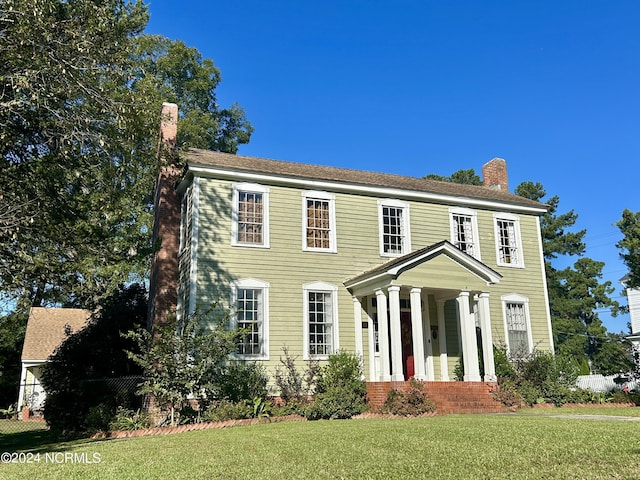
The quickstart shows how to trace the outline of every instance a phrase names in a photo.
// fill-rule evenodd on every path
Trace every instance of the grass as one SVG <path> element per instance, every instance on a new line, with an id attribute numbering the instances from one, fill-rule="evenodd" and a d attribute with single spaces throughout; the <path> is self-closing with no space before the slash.
<path id="1" fill-rule="evenodd" d="M 31 453 L 41 454 L 39 463 L 0 465 L 0 477 L 4 479 L 211 479 L 335 479 L 339 478 L 358 479 L 432 478 L 447 479 L 490 478 L 528 479 L 555 478 L 613 479 L 640 478 L 640 441 L 637 422 L 608 421 L 528 415 L 452 415 L 412 419 L 377 419 L 263 424 L 255 426 L 119 440 L 86 441 L 40 444 Z M 59 463 L 45 462 L 44 454 L 58 451 Z M 65 460 L 64 453 L 77 455 Z"/>

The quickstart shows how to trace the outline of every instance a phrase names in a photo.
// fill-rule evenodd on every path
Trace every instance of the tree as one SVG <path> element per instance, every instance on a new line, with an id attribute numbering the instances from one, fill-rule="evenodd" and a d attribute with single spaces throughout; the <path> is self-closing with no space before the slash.
<path id="1" fill-rule="evenodd" d="M 474 169 L 462 169 L 455 172 L 449 177 L 436 174 L 429 174 L 423 177 L 426 179 L 442 181 L 454 183 L 474 185 L 480 186 L 483 185 L 482 179 L 476 174 Z"/>
<path id="2" fill-rule="evenodd" d="M 44 410 L 46 422 L 55 430 L 78 431 L 108 428 L 108 424 L 115 414 L 118 406 L 139 408 L 134 393 L 135 381 L 130 385 L 123 385 L 121 377 L 140 375 L 141 369 L 129 359 L 127 351 L 136 351 L 137 345 L 122 334 L 136 328 L 146 325 L 147 303 L 145 288 L 137 283 L 126 287 L 122 286 L 109 297 L 101 302 L 100 309 L 92 317 L 86 327 L 68 336 L 56 350 L 44 368 L 42 383 L 47 394 Z"/>
<path id="3" fill-rule="evenodd" d="M 236 153 L 239 145 L 248 143 L 253 129 L 245 116 L 244 110 L 236 103 L 227 109 L 218 107 L 215 90 L 223 78 L 211 59 L 203 59 L 198 49 L 187 47 L 182 41 L 173 41 L 157 35 L 146 35 L 137 37 L 133 54 L 135 67 L 132 88 L 144 92 L 145 97 L 154 99 L 153 103 L 156 107 L 166 101 L 179 105 L 180 120 L 178 124 L 177 148 L 183 149 L 191 147 L 231 153 Z"/>
<path id="4" fill-rule="evenodd" d="M 171 425 L 175 423 L 175 411 L 185 406 L 188 397 L 192 396 L 195 401 L 220 399 L 223 384 L 229 365 L 229 355 L 236 350 L 242 332 L 237 329 L 228 329 L 229 315 L 227 311 L 221 314 L 215 303 L 207 311 L 197 311 L 190 316 L 177 319 L 177 323 L 155 327 L 153 334 L 144 328 L 128 332 L 127 337 L 135 342 L 139 349 L 129 352 L 129 356 L 144 372 L 145 379 L 139 389 L 139 394 L 152 395 L 161 407 L 167 407 L 170 413 Z"/>
<path id="5" fill-rule="evenodd" d="M 151 211 L 150 199 L 157 170 L 157 134 L 161 101 L 176 100 L 182 110 L 181 145 L 235 152 L 239 144 L 248 143 L 252 128 L 240 107 L 219 108 L 214 95 L 221 76 L 210 60 L 203 60 L 196 50 L 160 37 L 141 35 L 149 16 L 141 0 L 4 0 L 0 5 L 0 169 L 0 271 L 0 290 L 26 299 L 33 305 L 57 304 L 90 308 L 131 277 L 140 280 L 146 277 L 151 250 Z"/>
<path id="6" fill-rule="evenodd" d="M 635 212 L 625 209 L 622 213 L 622 219 L 616 223 L 624 238 L 615 245 L 621 251 L 620 256 L 628 269 L 629 273 L 626 283 L 627 288 L 635 288 L 640 287 L 640 211 Z"/>

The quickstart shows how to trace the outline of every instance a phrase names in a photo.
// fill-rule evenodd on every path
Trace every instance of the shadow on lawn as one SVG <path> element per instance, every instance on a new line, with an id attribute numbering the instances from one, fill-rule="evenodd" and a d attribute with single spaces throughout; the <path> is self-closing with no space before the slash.
<path id="1" fill-rule="evenodd" d="M 23 452 L 42 453 L 64 451 L 84 444 L 108 441 L 104 439 L 100 440 L 90 439 L 85 436 L 74 436 L 64 435 L 58 432 L 51 431 L 44 425 L 40 428 L 31 429 L 19 432 L 7 433 L 0 433 L 0 451 L 5 452 Z"/>

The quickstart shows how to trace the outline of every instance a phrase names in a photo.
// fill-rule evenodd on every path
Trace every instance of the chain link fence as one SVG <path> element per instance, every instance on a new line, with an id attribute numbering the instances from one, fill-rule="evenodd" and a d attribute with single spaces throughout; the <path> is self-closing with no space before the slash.
<path id="1" fill-rule="evenodd" d="M 0 408 L 0 446 L 11 440 L 7 436 L 23 434 L 39 430 L 46 431 L 48 427 L 44 417 L 44 409 L 46 393 L 37 380 L 31 379 L 31 381 L 20 385 L 22 403 L 22 407 L 18 408 L 17 403 L 5 408 Z M 85 392 L 87 402 L 92 405 L 105 404 L 114 408 L 118 406 L 129 408 L 143 408 L 145 399 L 137 393 L 140 384 L 144 378 L 140 376 L 125 376 L 123 377 L 83 380 L 79 382 L 78 392 Z"/>

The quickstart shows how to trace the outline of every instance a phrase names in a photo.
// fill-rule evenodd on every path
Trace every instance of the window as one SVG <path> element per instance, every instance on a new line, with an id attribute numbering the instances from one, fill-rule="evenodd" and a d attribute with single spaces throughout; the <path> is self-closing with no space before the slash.
<path id="1" fill-rule="evenodd" d="M 337 287 L 321 282 L 317 282 L 310 284 L 306 284 L 303 289 L 304 295 L 304 359 L 326 359 L 338 349 L 337 333 L 338 329 L 337 306 Z"/>
<path id="2" fill-rule="evenodd" d="M 323 192 L 303 192 L 303 250 L 308 251 L 321 251 L 336 252 L 335 211 L 335 199 L 334 195 Z"/>
<path id="3" fill-rule="evenodd" d="M 480 260 L 480 250 L 478 242 L 479 234 L 478 236 L 477 218 L 476 213 L 472 210 L 460 208 L 450 209 L 451 240 L 454 245 L 462 251 Z"/>
<path id="4" fill-rule="evenodd" d="M 233 195 L 233 200 L 232 245 L 241 246 L 246 246 L 269 247 L 268 201 L 269 190 L 262 186 L 254 184 L 239 184 L 234 186 Z"/>
<path id="5" fill-rule="evenodd" d="M 379 210 L 379 222 L 380 256 L 401 256 L 411 251 L 409 226 L 409 207 L 407 203 L 395 200 L 384 200 L 378 202 Z"/>
<path id="6" fill-rule="evenodd" d="M 233 290 L 232 305 L 234 305 L 233 326 L 245 330 L 238 343 L 236 355 L 241 358 L 260 359 L 268 359 L 268 284 L 254 279 L 245 279 L 234 283 Z"/>
<path id="7" fill-rule="evenodd" d="M 515 294 L 511 294 L 502 297 L 507 345 L 510 356 L 517 357 L 527 355 L 531 353 L 532 345 L 532 338 L 530 329 L 528 299 L 525 297 Z"/>
<path id="8" fill-rule="evenodd" d="M 501 266 L 505 266 L 524 267 L 521 244 L 519 220 L 517 216 L 502 214 L 495 216 L 495 232 L 497 252 L 497 263 Z"/>

